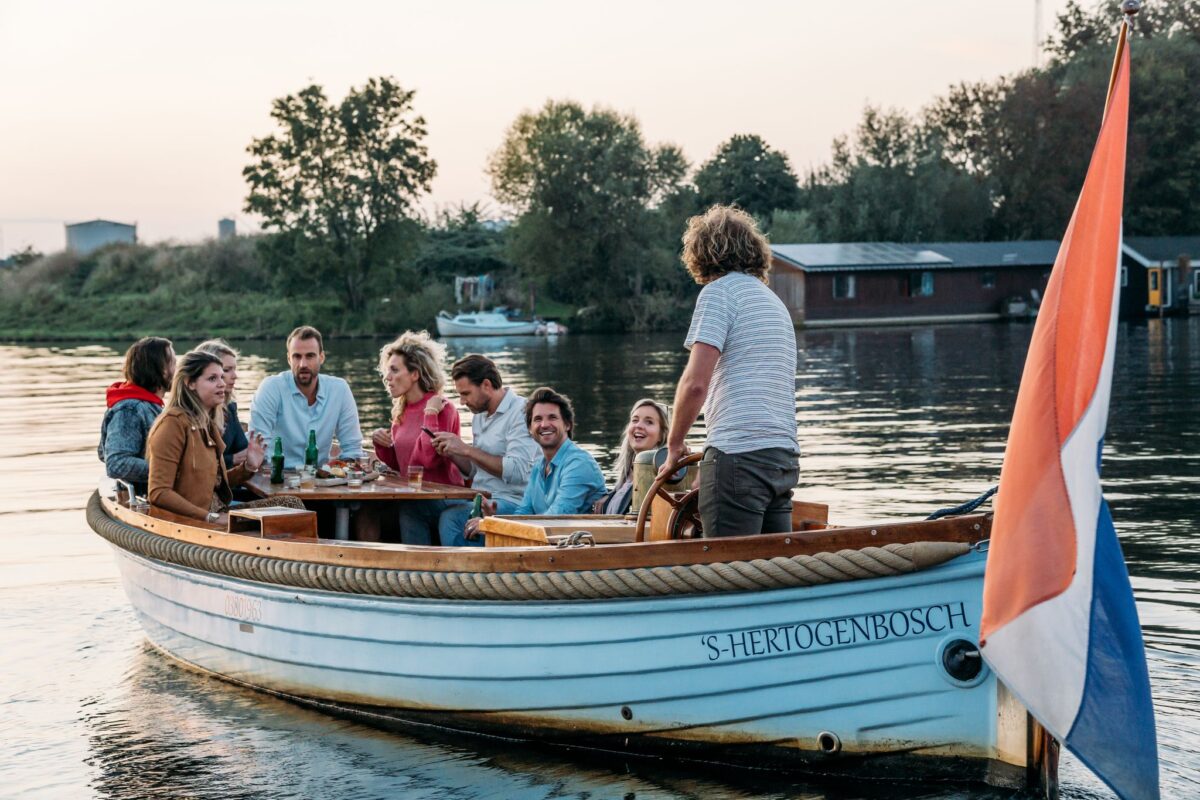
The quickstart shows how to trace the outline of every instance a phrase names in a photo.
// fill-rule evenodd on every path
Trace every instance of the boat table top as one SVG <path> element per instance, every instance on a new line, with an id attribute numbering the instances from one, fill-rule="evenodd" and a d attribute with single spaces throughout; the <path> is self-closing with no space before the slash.
<path id="1" fill-rule="evenodd" d="M 478 494 L 488 495 L 488 493 L 466 487 L 423 481 L 421 490 L 409 487 L 406 477 L 387 475 L 376 480 L 364 483 L 362 487 L 352 488 L 344 484 L 333 486 L 318 486 L 311 488 L 287 488 L 283 485 L 271 484 L 268 473 L 257 473 L 243 485 L 260 497 L 269 497 L 277 495 L 288 495 L 297 497 L 304 501 L 332 501 L 355 502 L 459 499 L 472 499 Z"/>

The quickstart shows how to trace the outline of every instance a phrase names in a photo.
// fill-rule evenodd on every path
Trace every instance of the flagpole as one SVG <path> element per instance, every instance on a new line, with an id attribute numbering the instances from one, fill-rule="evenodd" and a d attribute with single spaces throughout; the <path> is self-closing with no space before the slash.
<path id="1" fill-rule="evenodd" d="M 1104 118 L 1106 118 L 1114 89 L 1116 84 L 1118 69 L 1125 50 L 1128 45 L 1128 38 L 1132 25 L 1133 17 L 1139 13 L 1141 6 L 1140 0 L 1123 0 L 1121 7 L 1124 18 L 1119 32 L 1117 48 L 1110 74 L 1110 80 L 1107 92 L 1104 113 Z"/>

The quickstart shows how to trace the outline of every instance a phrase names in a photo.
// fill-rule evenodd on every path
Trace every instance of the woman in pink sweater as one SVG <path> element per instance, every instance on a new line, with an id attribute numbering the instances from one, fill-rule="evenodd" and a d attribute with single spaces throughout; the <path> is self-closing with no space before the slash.
<path id="1" fill-rule="evenodd" d="M 457 466 L 450 459 L 434 451 L 430 435 L 424 431 L 460 433 L 460 424 L 456 408 L 441 394 L 446 382 L 443 366 L 445 348 L 424 332 L 408 331 L 380 350 L 379 368 L 382 380 L 393 400 L 391 430 L 380 428 L 371 434 L 376 456 L 404 476 L 411 465 L 424 468 L 424 481 L 463 486 L 465 482 Z M 407 544 L 431 544 L 440 508 L 424 508 L 443 505 L 444 501 L 411 501 L 401 504 L 401 540 Z"/>

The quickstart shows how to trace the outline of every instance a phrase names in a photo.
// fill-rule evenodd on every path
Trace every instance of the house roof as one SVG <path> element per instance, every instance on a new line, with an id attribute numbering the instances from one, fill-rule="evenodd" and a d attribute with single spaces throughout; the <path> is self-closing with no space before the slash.
<path id="1" fill-rule="evenodd" d="M 74 223 L 68 223 L 64 226 L 69 229 L 97 225 L 110 225 L 131 228 L 136 228 L 136 224 L 125 223 L 102 219 L 95 219 Z"/>
<path id="2" fill-rule="evenodd" d="M 908 244 L 886 243 L 786 244 L 772 246 L 773 253 L 786 263 L 806 271 L 884 270 L 907 269 L 1000 268 L 1012 266 L 1052 266 L 1060 244 L 1052 239 L 1014 242 L 944 242 Z"/>
<path id="3" fill-rule="evenodd" d="M 1180 255 L 1188 255 L 1193 260 L 1200 260 L 1200 236 L 1169 236 L 1165 237 L 1129 237 L 1124 239 L 1125 251 L 1135 251 L 1129 254 L 1145 266 L 1149 262 L 1175 261 Z"/>
<path id="4" fill-rule="evenodd" d="M 920 245 L 880 243 L 791 244 L 773 245 L 771 249 L 774 255 L 789 264 L 805 271 L 880 270 L 914 268 L 942 268 L 951 266 L 950 260 Z"/>
<path id="5" fill-rule="evenodd" d="M 929 243 L 921 245 L 950 259 L 956 267 L 1052 266 L 1055 262 L 1059 248 L 1059 242 L 1055 240 L 1034 240 L 1030 241 L 974 242 L 951 242 Z"/>

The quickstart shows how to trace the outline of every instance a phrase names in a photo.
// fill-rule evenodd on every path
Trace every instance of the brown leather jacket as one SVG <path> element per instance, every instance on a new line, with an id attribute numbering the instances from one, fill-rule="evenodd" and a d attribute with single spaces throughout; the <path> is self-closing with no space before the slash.
<path id="1" fill-rule="evenodd" d="M 147 443 L 147 457 L 149 461 L 149 500 L 152 505 L 184 516 L 202 519 L 209 513 L 214 494 L 227 505 L 232 497 L 231 486 L 242 483 L 253 475 L 243 464 L 227 472 L 223 460 L 224 443 L 216 431 L 197 426 L 181 408 L 171 408 L 161 414 L 150 431 Z"/>

